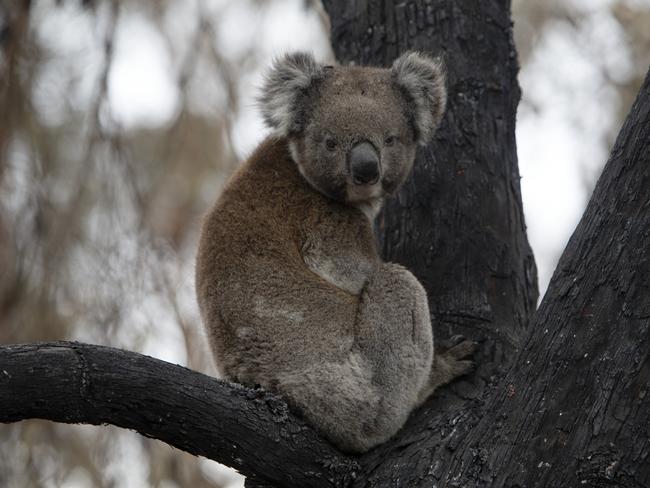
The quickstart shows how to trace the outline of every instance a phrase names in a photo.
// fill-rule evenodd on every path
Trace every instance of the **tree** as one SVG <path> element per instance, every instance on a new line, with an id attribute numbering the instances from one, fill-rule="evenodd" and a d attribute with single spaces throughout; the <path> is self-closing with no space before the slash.
<path id="1" fill-rule="evenodd" d="M 183 449 L 231 465 L 249 477 L 249 486 L 647 486 L 650 482 L 650 394 L 650 183 L 650 80 L 648 76 L 617 141 L 589 205 L 562 258 L 538 311 L 535 266 L 525 235 L 514 139 L 515 113 L 519 95 L 508 2 L 455 2 L 451 0 L 422 0 L 406 2 L 324 0 L 332 22 L 332 43 L 339 61 L 386 65 L 402 51 L 414 48 L 443 53 L 448 67 L 450 104 L 442 127 L 433 143 L 419 154 L 412 177 L 378 220 L 378 232 L 386 258 L 409 266 L 427 288 L 437 337 L 456 331 L 482 341 L 477 373 L 432 397 L 391 441 L 358 458 L 341 455 L 288 410 L 282 399 L 266 393 L 233 386 L 188 370 L 130 352 L 74 343 L 4 346 L 0 350 L 0 422 L 39 417 L 62 422 L 109 423 L 134 429 Z"/>

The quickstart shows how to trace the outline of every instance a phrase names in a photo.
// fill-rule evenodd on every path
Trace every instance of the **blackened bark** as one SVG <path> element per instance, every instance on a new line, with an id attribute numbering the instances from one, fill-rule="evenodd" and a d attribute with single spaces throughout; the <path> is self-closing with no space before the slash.
<path id="1" fill-rule="evenodd" d="M 136 430 L 143 435 L 162 440 L 179 449 L 224 463 L 253 479 L 280 487 L 328 487 L 347 486 L 358 467 L 355 461 L 339 453 L 302 421 L 290 413 L 284 400 L 275 395 L 230 384 L 157 359 L 113 348 L 66 342 L 0 346 L 0 422 L 6 423 L 35 418 L 46 419 L 64 423 L 109 424 Z"/>
<path id="2" fill-rule="evenodd" d="M 461 486 L 567 486 L 601 486 L 650 487 L 650 72 L 623 127 L 585 213 L 568 244 L 551 281 L 548 291 L 532 323 L 532 334 L 505 381 L 488 404 L 482 422 L 471 430 L 443 479 L 450 485 L 452 479 Z"/>

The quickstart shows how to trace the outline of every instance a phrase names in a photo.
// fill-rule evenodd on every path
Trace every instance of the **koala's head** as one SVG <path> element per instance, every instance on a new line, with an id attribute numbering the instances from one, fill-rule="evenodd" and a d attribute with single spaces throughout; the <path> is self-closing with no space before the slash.
<path id="1" fill-rule="evenodd" d="M 305 179 L 320 192 L 334 199 L 351 203 L 361 203 L 393 193 L 405 180 L 412 166 L 417 144 L 425 145 L 431 138 L 443 115 L 446 102 L 445 74 L 440 62 L 417 52 L 409 52 L 397 59 L 390 68 L 328 66 L 317 63 L 311 55 L 302 53 L 290 54 L 276 61 L 269 73 L 259 100 L 265 121 L 280 136 L 287 137 L 292 156 Z"/>

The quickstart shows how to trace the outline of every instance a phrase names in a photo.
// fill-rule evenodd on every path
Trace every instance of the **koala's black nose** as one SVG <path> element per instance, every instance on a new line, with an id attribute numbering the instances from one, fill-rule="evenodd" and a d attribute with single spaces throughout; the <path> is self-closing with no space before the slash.
<path id="1" fill-rule="evenodd" d="M 355 145 L 352 149 L 349 157 L 350 167 L 350 171 L 352 178 L 354 184 L 359 185 L 373 184 L 377 182 L 379 178 L 379 158 L 377 153 L 373 146 L 367 142 Z"/>

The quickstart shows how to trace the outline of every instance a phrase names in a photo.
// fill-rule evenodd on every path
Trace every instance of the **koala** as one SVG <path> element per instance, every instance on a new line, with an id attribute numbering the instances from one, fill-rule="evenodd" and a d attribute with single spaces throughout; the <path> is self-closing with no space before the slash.
<path id="1" fill-rule="evenodd" d="M 427 144 L 443 116 L 446 100 L 445 75 L 440 63 L 420 53 L 410 51 L 396 60 L 390 68 L 325 66 L 304 53 L 289 54 L 275 62 L 268 75 L 259 100 L 263 117 L 273 132 L 236 172 L 203 222 L 196 267 L 196 288 L 201 314 L 218 370 L 223 377 L 248 386 L 259 385 L 282 396 L 341 451 L 358 454 L 388 440 L 402 427 L 411 411 L 422 403 L 436 388 L 471 370 L 475 343 L 461 337 L 453 339 L 442 352 L 434 348 L 426 291 L 405 267 L 380 260 L 373 232 L 373 221 L 385 197 L 395 193 L 411 171 L 417 146 Z"/>

